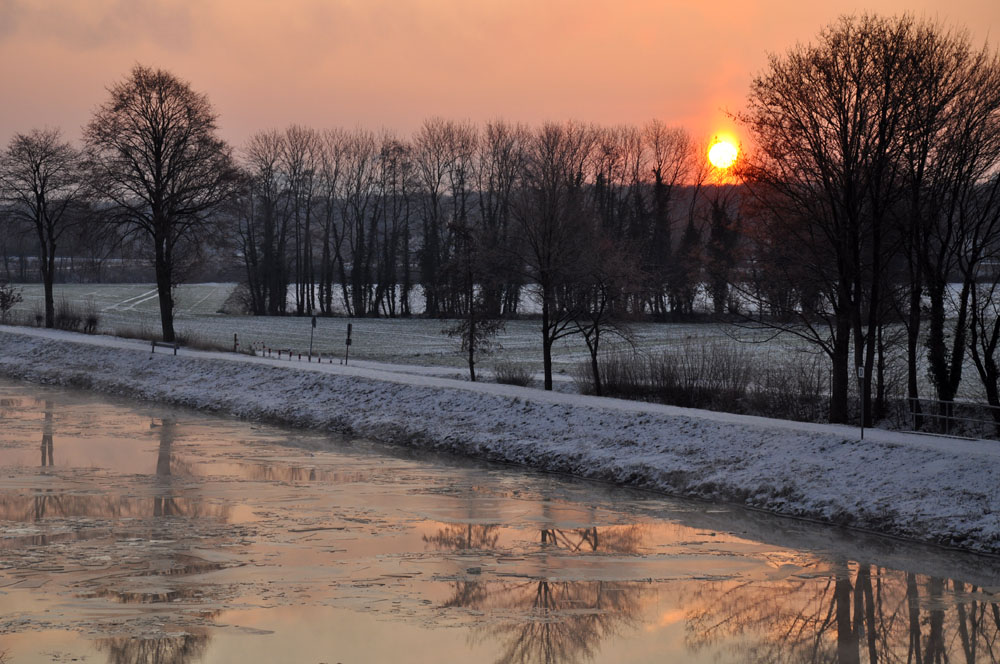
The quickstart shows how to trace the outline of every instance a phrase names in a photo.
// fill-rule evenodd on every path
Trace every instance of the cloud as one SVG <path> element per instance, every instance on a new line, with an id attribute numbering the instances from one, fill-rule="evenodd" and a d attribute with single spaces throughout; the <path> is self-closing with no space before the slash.
<path id="1" fill-rule="evenodd" d="M 0 40 L 2 40 L 7 36 L 16 32 L 23 12 L 23 7 L 15 0 L 0 0 Z"/>
<path id="2" fill-rule="evenodd" d="M 17 40 L 50 41 L 59 43 L 64 49 L 95 50 L 109 47 L 118 48 L 143 42 L 148 42 L 172 50 L 183 50 L 190 47 L 192 32 L 195 27 L 189 3 L 173 0 L 89 0 L 85 2 L 71 2 L 63 0 L 0 0 L 0 41 Z"/>

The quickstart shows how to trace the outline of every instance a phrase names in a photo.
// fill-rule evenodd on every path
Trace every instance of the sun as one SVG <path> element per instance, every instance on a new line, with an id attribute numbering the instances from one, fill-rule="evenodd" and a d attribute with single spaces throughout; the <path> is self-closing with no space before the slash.
<path id="1" fill-rule="evenodd" d="M 722 170 L 730 168 L 736 160 L 739 152 L 737 147 L 732 142 L 722 139 L 717 139 L 710 147 L 708 153 L 708 158 L 711 164 L 718 169 Z"/>

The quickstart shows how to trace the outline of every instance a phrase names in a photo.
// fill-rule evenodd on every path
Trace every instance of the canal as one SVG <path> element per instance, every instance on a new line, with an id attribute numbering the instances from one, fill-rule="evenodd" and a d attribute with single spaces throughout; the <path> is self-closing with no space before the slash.
<path id="1" fill-rule="evenodd" d="M 507 467 L 407 451 L 368 441 L 247 422 L 82 392 L 0 380 L 0 662 L 216 663 L 291 662 L 358 664 L 369 662 L 624 663 L 661 662 L 728 663 L 997 662 L 1000 654 L 1000 562 L 994 558 L 959 553 L 724 506 L 676 499 Z"/>

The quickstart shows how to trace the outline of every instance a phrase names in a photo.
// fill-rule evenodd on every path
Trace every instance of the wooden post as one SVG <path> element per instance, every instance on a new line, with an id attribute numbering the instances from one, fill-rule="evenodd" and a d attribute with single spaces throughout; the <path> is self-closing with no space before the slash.
<path id="1" fill-rule="evenodd" d="M 345 357 L 344 364 L 347 365 L 349 357 L 349 351 L 351 343 L 352 324 L 348 323 L 347 331 L 347 335 L 345 349 Z"/>

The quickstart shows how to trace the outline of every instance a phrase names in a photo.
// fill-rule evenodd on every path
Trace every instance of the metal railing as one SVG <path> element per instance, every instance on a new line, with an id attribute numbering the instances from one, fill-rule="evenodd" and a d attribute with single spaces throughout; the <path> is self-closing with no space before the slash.
<path id="1" fill-rule="evenodd" d="M 924 398 L 908 398 L 908 407 L 911 430 L 920 432 L 971 438 L 1000 439 L 1000 407 L 984 403 L 961 401 L 946 401 Z"/>

